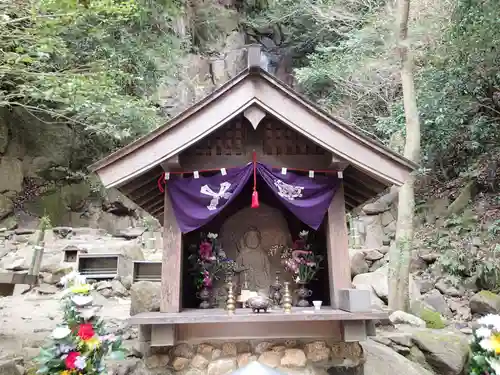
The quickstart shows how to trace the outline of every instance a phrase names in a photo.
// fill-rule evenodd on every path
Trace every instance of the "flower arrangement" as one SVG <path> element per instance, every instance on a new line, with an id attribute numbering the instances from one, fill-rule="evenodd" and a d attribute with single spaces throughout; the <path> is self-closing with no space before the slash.
<path id="1" fill-rule="evenodd" d="M 471 342 L 471 357 L 470 362 L 469 375 L 500 375 L 500 316 L 490 314 L 479 319 L 477 323 L 481 326 L 475 330 Z"/>
<path id="2" fill-rule="evenodd" d="M 201 289 L 202 287 L 211 288 L 214 280 L 219 278 L 219 274 L 226 274 L 233 273 L 236 267 L 236 263 L 227 257 L 220 244 L 217 233 L 208 233 L 207 235 L 201 234 L 201 239 L 199 243 L 192 246 L 191 249 L 192 254 L 188 258 L 191 263 L 191 272 L 194 276 L 197 289 Z"/>
<path id="3" fill-rule="evenodd" d="M 320 269 L 320 265 L 323 260 L 322 256 L 314 252 L 313 247 L 313 243 L 308 231 L 303 230 L 299 232 L 298 238 L 294 242 L 292 248 L 280 245 L 274 246 L 269 250 L 269 255 L 274 256 L 279 249 L 281 253 L 281 262 L 284 267 L 285 271 L 292 273 L 297 283 L 308 283 L 313 280 Z"/>
<path id="4" fill-rule="evenodd" d="M 61 280 L 65 288 L 62 300 L 63 306 L 63 324 L 54 329 L 50 338 L 50 344 L 46 347 L 41 349 L 36 361 L 39 366 L 37 374 L 44 375 L 98 375 L 106 373 L 104 358 L 108 356 L 114 359 L 123 359 L 124 353 L 120 338 L 106 333 L 103 321 L 96 314 L 100 308 L 93 306 L 93 298 L 90 294 L 92 287 L 86 281 L 85 277 L 73 271 Z"/>

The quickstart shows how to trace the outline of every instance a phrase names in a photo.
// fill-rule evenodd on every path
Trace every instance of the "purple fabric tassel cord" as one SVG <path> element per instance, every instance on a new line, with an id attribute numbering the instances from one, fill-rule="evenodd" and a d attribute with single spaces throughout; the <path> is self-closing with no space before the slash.
<path id="1" fill-rule="evenodd" d="M 174 212 L 180 228 L 183 233 L 190 232 L 203 226 L 211 220 L 238 195 L 253 174 L 254 163 L 250 163 L 244 167 L 228 169 L 226 175 L 219 173 L 213 176 L 205 177 L 206 176 L 183 178 L 174 175 L 167 183 L 167 191 L 171 199 Z M 337 175 L 317 175 L 312 178 L 291 172 L 284 174 L 274 172 L 271 168 L 258 162 L 255 169 L 275 195 L 284 205 L 291 212 L 304 223 L 316 230 L 321 224 L 335 193 L 340 185 Z"/>

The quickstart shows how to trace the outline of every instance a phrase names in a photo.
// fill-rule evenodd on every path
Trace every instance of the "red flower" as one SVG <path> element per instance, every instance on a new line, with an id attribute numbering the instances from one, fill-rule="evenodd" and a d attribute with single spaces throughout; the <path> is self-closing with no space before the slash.
<path id="1" fill-rule="evenodd" d="M 79 352 L 70 352 L 67 356 L 65 360 L 65 364 L 67 369 L 72 370 L 76 368 L 75 363 L 76 359 L 82 354 Z"/>
<path id="2" fill-rule="evenodd" d="M 88 323 L 86 323 L 80 325 L 78 331 L 78 335 L 81 339 L 85 341 L 90 339 L 95 336 L 95 332 L 94 332 L 92 324 Z"/>
<path id="3" fill-rule="evenodd" d="M 200 258 L 203 260 L 207 260 L 211 258 L 212 256 L 212 247 L 211 243 L 205 241 L 200 244 Z"/>

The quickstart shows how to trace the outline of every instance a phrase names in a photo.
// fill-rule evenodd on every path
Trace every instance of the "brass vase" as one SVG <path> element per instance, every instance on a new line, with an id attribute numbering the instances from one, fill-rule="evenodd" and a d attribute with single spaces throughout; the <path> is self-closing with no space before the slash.
<path id="1" fill-rule="evenodd" d="M 197 298 L 198 298 L 202 301 L 199 306 L 200 309 L 208 309 L 212 307 L 210 301 L 212 297 L 212 293 L 209 287 L 203 286 L 200 291 L 196 294 Z"/>
<path id="2" fill-rule="evenodd" d="M 296 303 L 297 308 L 298 307 L 310 307 L 310 302 L 306 299 L 308 298 L 312 295 L 312 291 L 306 287 L 307 283 L 308 282 L 297 282 L 298 286 L 300 287 L 294 291 L 297 295 L 298 299 Z"/>

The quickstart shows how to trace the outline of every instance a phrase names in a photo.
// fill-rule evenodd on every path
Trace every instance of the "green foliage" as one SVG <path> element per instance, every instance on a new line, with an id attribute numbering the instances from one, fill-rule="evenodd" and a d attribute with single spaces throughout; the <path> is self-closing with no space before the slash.
<path id="1" fill-rule="evenodd" d="M 4 16 L 0 20 L 2 35 L 0 42 L 0 106 L 22 106 L 33 113 L 44 112 L 52 116 L 82 126 L 87 133 L 122 140 L 139 135 L 156 127 L 162 120 L 153 99 L 158 85 L 166 76 L 175 76 L 179 57 L 182 56 L 183 41 L 174 36 L 171 27 L 173 18 L 180 12 L 178 3 L 168 1 L 160 2 L 148 0 L 92 0 L 82 3 L 71 0 L 38 0 L 33 3 L 22 0 L 15 2 L 0 0 L 0 11 Z"/>
<path id="2" fill-rule="evenodd" d="M 247 6 L 248 17 L 245 23 L 255 38 L 271 35 L 280 50 L 293 57 L 296 76 L 303 91 L 322 106 L 345 117 L 372 135 L 401 151 L 405 128 L 398 58 L 395 52 L 394 12 L 388 1 L 371 1 L 350 2 L 341 0 L 319 1 L 309 0 L 295 1 L 285 0 Z M 500 141 L 500 134 L 497 130 L 500 116 L 499 47 L 500 8 L 495 0 L 461 0 L 437 2 L 412 3 L 412 16 L 410 22 L 410 41 L 415 60 L 415 79 L 422 130 L 422 165 L 429 168 L 437 179 L 446 181 L 477 168 L 475 161 Z"/>
<path id="3" fill-rule="evenodd" d="M 424 308 L 420 313 L 420 318 L 426 322 L 426 327 L 432 329 L 442 329 L 446 326 L 441 316 L 438 312 L 430 310 L 431 309 Z"/>
<path id="4" fill-rule="evenodd" d="M 500 287 L 500 246 L 492 241 L 493 237 L 482 237 L 481 230 L 477 222 L 477 218 L 469 210 L 460 215 L 454 215 L 444 221 L 443 225 L 431 232 L 424 238 L 424 245 L 437 251 L 441 254 L 434 266 L 439 267 L 448 274 L 448 279 L 455 285 L 461 285 L 464 279 L 471 278 L 476 279 L 478 284 L 483 287 L 489 289 L 496 289 Z M 474 239 L 480 239 L 482 244 L 474 244 Z"/>
<path id="5" fill-rule="evenodd" d="M 258 40 L 265 36 L 271 36 L 278 47 L 282 55 L 294 57 L 294 66 L 301 66 L 307 63 L 306 56 L 315 51 L 318 46 L 333 46 L 344 38 L 345 34 L 355 27 L 359 27 L 364 21 L 364 14 L 370 12 L 373 8 L 377 8 L 385 2 L 381 0 L 367 0 L 356 2 L 332 0 L 321 1 L 317 0 L 307 0 L 297 1 L 293 0 L 251 1 L 246 0 L 244 4 L 244 11 L 247 16 L 243 22 L 248 34 Z"/>

